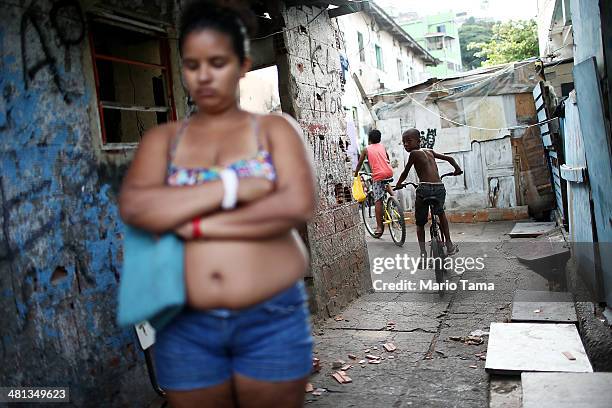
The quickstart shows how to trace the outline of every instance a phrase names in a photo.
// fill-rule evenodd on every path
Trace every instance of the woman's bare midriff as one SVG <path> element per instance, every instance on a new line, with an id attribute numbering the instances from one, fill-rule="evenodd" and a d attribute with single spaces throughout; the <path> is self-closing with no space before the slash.
<path id="1" fill-rule="evenodd" d="M 224 308 L 237 309 L 249 307 L 268 299 L 290 287 L 303 277 L 307 267 L 308 260 L 305 246 L 296 231 L 292 231 L 282 236 L 264 240 L 241 241 L 237 240 L 217 241 L 190 241 L 185 244 L 185 274 L 188 304 L 192 307 L 198 309 Z"/>

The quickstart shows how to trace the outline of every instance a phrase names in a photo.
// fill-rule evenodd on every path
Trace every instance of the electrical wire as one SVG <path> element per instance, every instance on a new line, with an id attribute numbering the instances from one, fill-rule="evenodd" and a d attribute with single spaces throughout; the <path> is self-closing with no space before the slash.
<path id="1" fill-rule="evenodd" d="M 429 112 L 433 115 L 439 118 L 454 124 L 460 127 L 464 127 L 478 130 L 491 131 L 514 130 L 525 129 L 537 126 L 551 122 L 557 119 L 557 117 L 551 118 L 534 124 L 528 125 L 519 125 L 507 127 L 497 128 L 489 128 L 473 126 L 461 123 L 448 118 L 441 115 L 435 112 L 419 102 L 411 96 L 407 95 L 414 103 L 418 105 L 425 110 Z"/>

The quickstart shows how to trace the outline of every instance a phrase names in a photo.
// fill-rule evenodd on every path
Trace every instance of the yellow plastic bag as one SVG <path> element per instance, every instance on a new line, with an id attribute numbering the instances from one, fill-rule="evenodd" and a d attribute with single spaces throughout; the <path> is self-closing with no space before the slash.
<path id="1" fill-rule="evenodd" d="M 353 197 L 356 201 L 360 203 L 364 201 L 365 201 L 366 197 L 361 179 L 361 177 L 357 176 L 358 177 L 354 177 L 354 179 L 352 187 L 352 193 Z"/>

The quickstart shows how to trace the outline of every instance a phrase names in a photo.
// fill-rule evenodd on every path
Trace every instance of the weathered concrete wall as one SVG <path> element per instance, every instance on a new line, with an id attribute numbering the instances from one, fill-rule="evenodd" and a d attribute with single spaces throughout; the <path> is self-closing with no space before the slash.
<path id="1" fill-rule="evenodd" d="M 447 190 L 446 208 L 450 210 L 472 210 L 490 208 L 512 208 L 528 205 L 531 214 L 538 217 L 551 208 L 552 190 L 539 131 L 535 128 L 508 130 L 512 126 L 526 126 L 537 122 L 535 106 L 531 93 L 467 97 L 457 101 L 440 100 L 420 105 L 405 100 L 398 102 L 394 109 L 381 110 L 376 124 L 383 134 L 382 141 L 389 153 L 396 180 L 408 162 L 409 156 L 401 144 L 401 135 L 406 129 L 414 127 L 421 130 L 423 145 L 453 157 L 464 171 L 463 175 L 443 179 Z M 414 209 L 414 189 L 403 189 L 398 196 L 405 209 Z M 438 161 L 440 174 L 452 172 L 452 167 L 444 161 Z M 449 118 L 472 127 L 458 126 L 442 118 Z M 410 170 L 408 181 L 417 181 L 415 170 Z M 474 127 L 484 127 L 497 130 L 482 130 Z M 470 218 L 476 212 L 468 211 Z"/>
<path id="2" fill-rule="evenodd" d="M 116 205 L 118 187 L 132 152 L 128 151 L 102 151 L 85 12 L 90 5 L 71 0 L 61 1 L 43 0 L 5 3 L 0 6 L 0 161 L 2 169 L 0 176 L 1 223 L 0 268 L 1 347 L 0 384 L 7 386 L 53 385 L 70 387 L 72 404 L 79 406 L 105 406 L 112 405 L 143 406 L 151 397 L 152 392 L 136 340 L 131 330 L 119 330 L 115 323 L 116 288 L 120 276 L 122 227 Z M 140 4 L 154 13 L 149 17 L 167 19 L 174 15 L 167 2 L 149 1 Z M 121 7 L 121 1 L 106 2 L 106 6 Z M 133 12 L 140 9 L 137 1 L 128 8 Z"/>
<path id="3" fill-rule="evenodd" d="M 315 219 L 306 227 L 311 255 L 312 293 L 313 306 L 319 318 L 335 314 L 350 301 L 371 287 L 371 283 L 363 227 L 360 220 L 357 203 L 352 199 L 350 189 L 352 181 L 350 163 L 346 151 L 346 128 L 345 115 L 342 105 L 342 91 L 340 85 L 340 59 L 338 51 L 342 45 L 339 34 L 325 11 L 315 7 L 302 6 L 285 9 L 283 15 L 286 27 L 299 27 L 284 33 L 285 52 L 278 56 L 281 100 L 283 111 L 290 113 L 298 120 L 304 130 L 305 138 L 311 149 L 316 168 L 319 196 L 319 202 Z"/>

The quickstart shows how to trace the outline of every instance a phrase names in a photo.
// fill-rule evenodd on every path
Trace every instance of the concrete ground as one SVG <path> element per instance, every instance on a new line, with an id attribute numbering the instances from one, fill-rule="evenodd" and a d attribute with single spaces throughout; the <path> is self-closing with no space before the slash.
<path id="1" fill-rule="evenodd" d="M 515 222 L 490 222 L 473 224 L 452 224 L 451 229 L 452 239 L 460 244 L 460 252 L 456 257 L 483 257 L 484 269 L 467 271 L 460 277 L 453 273 L 449 280 L 456 283 L 461 279 L 473 282 L 493 283 L 494 290 L 467 291 L 461 289 L 441 295 L 433 290 L 416 290 L 399 293 L 371 293 L 355 301 L 340 315 L 325 322 L 315 330 L 315 357 L 320 359 L 321 371 L 311 376 L 311 382 L 321 395 L 306 394 L 306 406 L 323 407 L 489 407 L 490 389 L 494 400 L 497 392 L 504 394 L 516 387 L 516 383 L 490 387 L 490 379 L 484 368 L 484 361 L 475 354 L 486 352 L 487 336 L 482 337 L 484 341 L 482 345 L 469 345 L 449 339 L 450 336 L 467 336 L 475 330 L 487 331 L 491 322 L 503 322 L 510 318 L 512 300 L 515 289 L 547 290 L 546 281 L 519 263 L 510 250 L 508 234 Z M 398 254 L 419 255 L 414 226 L 409 224 L 406 243 L 402 249 L 394 245 L 387 231 L 381 240 L 367 239 L 371 267 L 376 257 L 394 257 Z M 413 281 L 434 279 L 434 270 L 420 270 L 413 274 L 405 270 L 405 265 L 372 277 L 389 282 L 405 279 Z M 332 376 L 332 361 L 341 360 L 354 366 L 346 371 L 352 382 L 340 385 Z M 381 357 L 380 364 L 359 363 L 367 353 Z M 398 348 L 392 352 L 386 351 L 381 344 L 392 342 Z M 356 360 L 349 358 L 348 354 L 355 354 Z"/>

